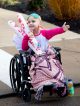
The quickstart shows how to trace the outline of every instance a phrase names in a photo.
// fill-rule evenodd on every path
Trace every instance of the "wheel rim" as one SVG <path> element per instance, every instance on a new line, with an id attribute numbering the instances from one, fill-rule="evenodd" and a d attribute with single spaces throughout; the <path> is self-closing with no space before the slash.
<path id="1" fill-rule="evenodd" d="M 21 59 L 19 55 L 15 55 L 11 60 L 10 65 L 10 79 L 12 88 L 14 92 L 19 93 L 22 91 L 22 86 L 21 85 L 23 77 L 22 79 L 22 77 L 23 63 L 22 64 Z"/>

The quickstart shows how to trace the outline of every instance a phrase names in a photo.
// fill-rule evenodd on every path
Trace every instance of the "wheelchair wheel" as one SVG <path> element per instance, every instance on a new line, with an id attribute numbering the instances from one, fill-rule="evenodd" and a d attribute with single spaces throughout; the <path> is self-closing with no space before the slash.
<path id="1" fill-rule="evenodd" d="M 12 88 L 14 92 L 18 94 L 22 92 L 22 82 L 23 80 L 22 73 L 24 69 L 24 66 L 22 61 L 20 55 L 17 54 L 11 59 L 10 64 L 10 79 Z"/>

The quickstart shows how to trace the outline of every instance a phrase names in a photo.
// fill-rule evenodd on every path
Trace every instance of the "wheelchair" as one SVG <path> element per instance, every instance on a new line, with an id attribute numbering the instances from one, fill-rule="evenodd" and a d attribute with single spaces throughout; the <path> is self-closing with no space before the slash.
<path id="1" fill-rule="evenodd" d="M 30 55 L 32 55 L 35 53 L 28 51 L 21 51 L 23 50 L 19 51 L 19 54 L 15 54 L 11 60 L 10 63 L 10 78 L 11 84 L 13 91 L 13 92 L 17 93 L 17 95 L 23 98 L 23 100 L 27 102 L 31 101 L 31 94 L 34 94 L 35 92 L 30 82 L 31 81 L 29 73 L 29 67 L 31 66 Z M 58 59 L 62 65 L 61 58 L 61 52 L 60 54 L 61 48 L 57 47 L 53 47 L 53 51 L 54 50 L 56 55 L 56 59 Z M 43 88 L 44 92 L 48 92 L 48 90 L 51 96 L 51 92 L 50 92 L 53 86 L 52 84 L 50 85 L 45 85 Z M 67 97 L 67 93 L 66 91 L 66 95 Z"/>

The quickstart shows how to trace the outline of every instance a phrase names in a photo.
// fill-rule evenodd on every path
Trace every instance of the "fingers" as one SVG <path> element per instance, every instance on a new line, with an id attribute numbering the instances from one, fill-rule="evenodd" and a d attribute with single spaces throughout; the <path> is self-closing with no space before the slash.
<path id="1" fill-rule="evenodd" d="M 63 27 L 67 27 L 69 30 L 70 26 L 71 25 L 67 25 L 66 22 L 64 22 Z"/>
<path id="2" fill-rule="evenodd" d="M 71 25 L 66 25 L 69 30 L 70 26 Z"/>
<path id="3" fill-rule="evenodd" d="M 63 27 L 64 31 L 67 31 L 70 27 L 70 25 L 67 25 L 66 22 L 64 22 Z"/>
<path id="4" fill-rule="evenodd" d="M 66 23 L 65 21 L 63 25 L 66 25 Z"/>
<path id="5" fill-rule="evenodd" d="M 32 32 L 30 32 L 28 33 L 29 37 L 30 37 L 34 36 Z"/>
<path id="6" fill-rule="evenodd" d="M 65 21 L 63 25 L 64 26 L 68 26 L 66 27 L 70 28 L 70 25 L 67 25 Z"/>

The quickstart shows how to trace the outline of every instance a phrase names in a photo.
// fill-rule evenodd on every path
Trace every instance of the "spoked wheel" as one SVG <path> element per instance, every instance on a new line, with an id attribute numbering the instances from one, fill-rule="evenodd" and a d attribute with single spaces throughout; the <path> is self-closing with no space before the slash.
<path id="1" fill-rule="evenodd" d="M 21 55 L 16 54 L 11 60 L 10 65 L 10 79 L 12 88 L 14 92 L 18 94 L 22 92 L 22 82 L 23 80 L 22 73 L 24 69 L 23 61 L 22 60 L 20 56 Z"/>

